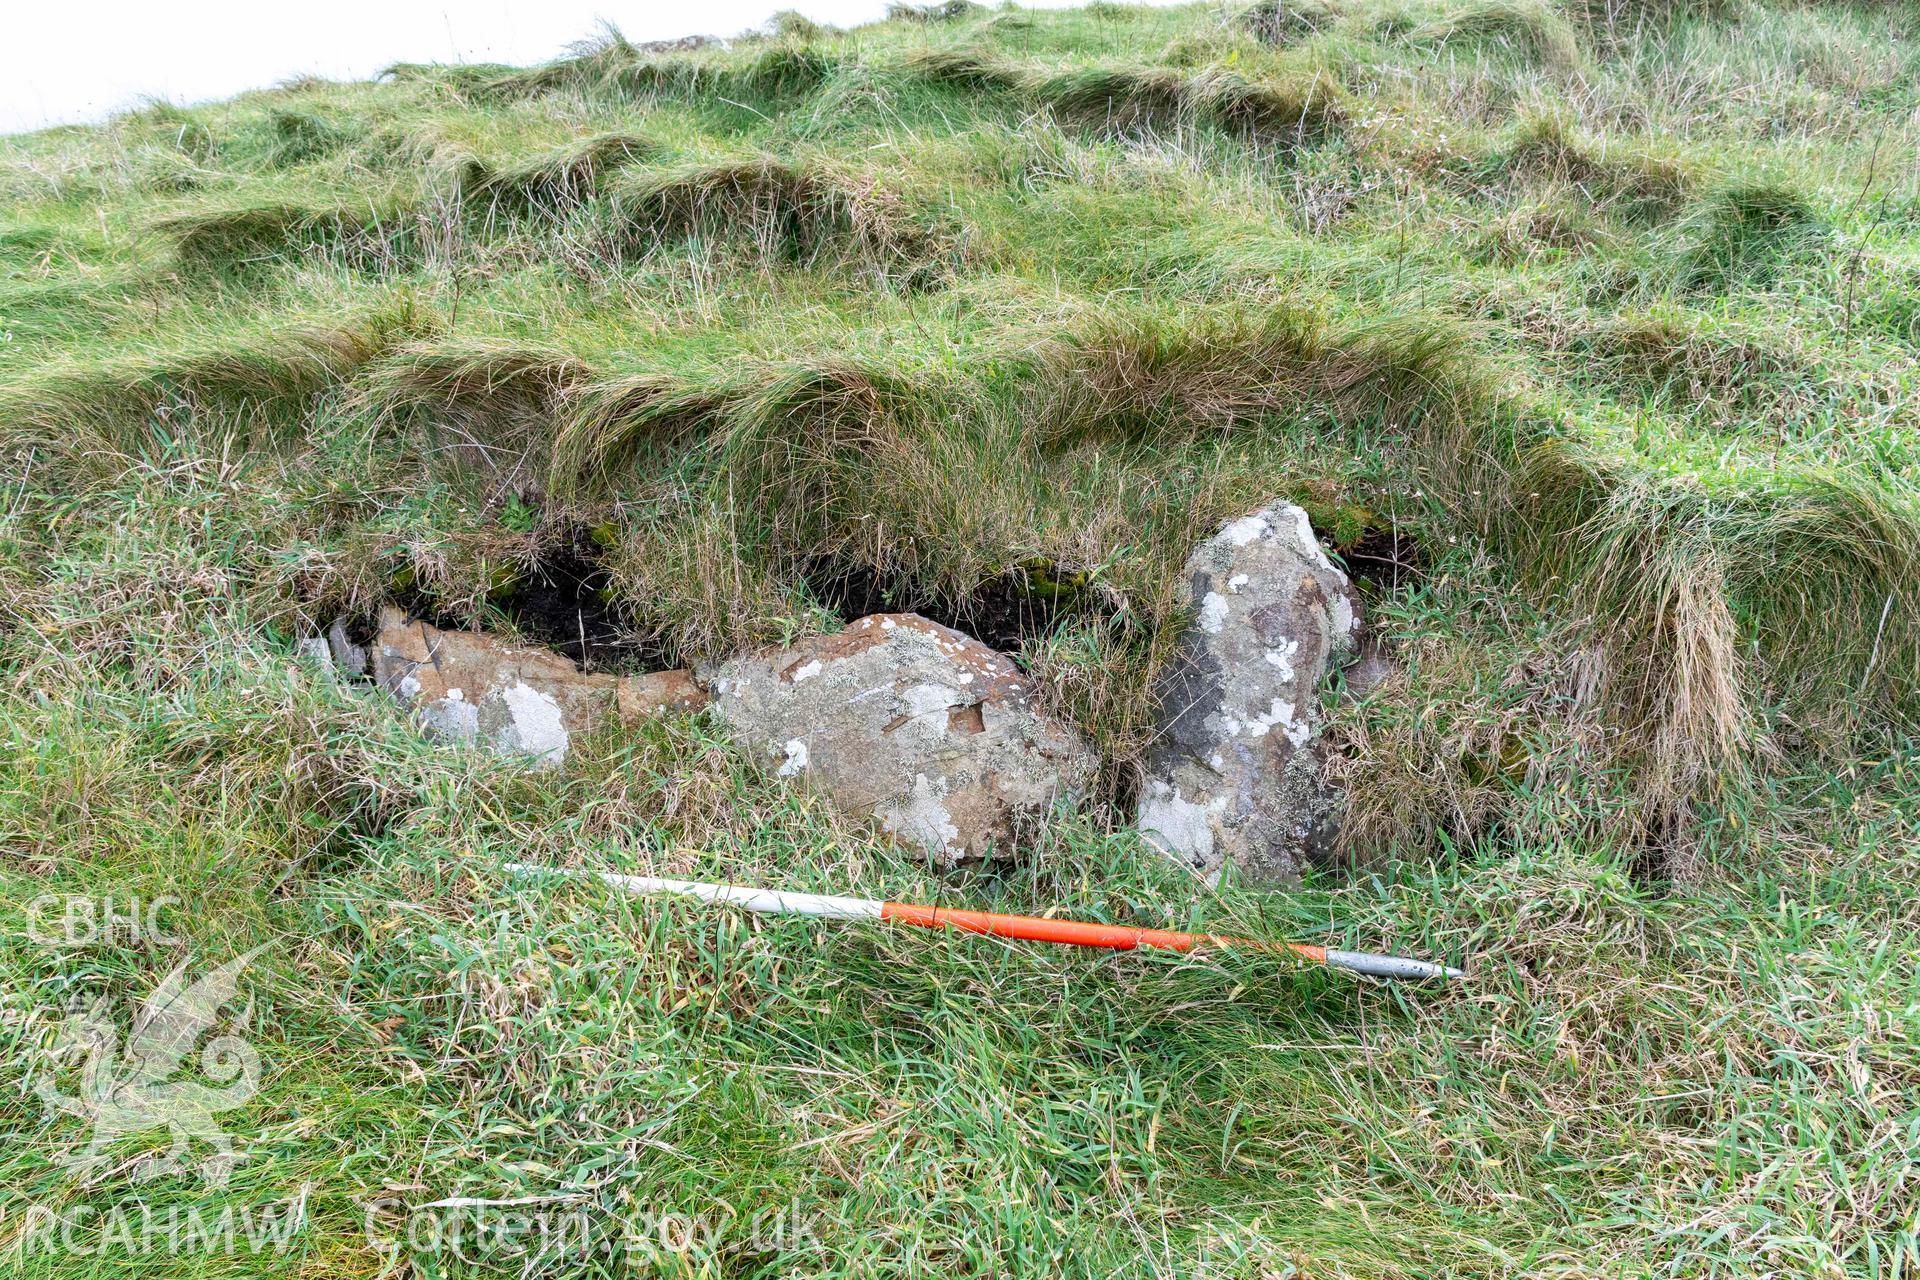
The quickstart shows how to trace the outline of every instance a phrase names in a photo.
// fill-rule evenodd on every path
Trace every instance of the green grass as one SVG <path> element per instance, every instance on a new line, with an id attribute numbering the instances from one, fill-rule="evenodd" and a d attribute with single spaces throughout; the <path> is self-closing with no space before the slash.
<path id="1" fill-rule="evenodd" d="M 616 1260 L 384 1251 L 378 1243 L 448 1196 L 580 1208 L 600 1227 L 785 1209 L 811 1234 L 772 1244 L 729 1229 L 646 1263 L 660 1275 L 1905 1276 L 1920 1268 L 1920 994 L 1910 957 L 1920 824 L 1910 737 L 1920 710 L 1920 344 L 1920 29 L 1901 5 L 1321 3 L 1040 12 L 929 4 L 847 32 L 788 16 L 733 48 L 646 50 L 610 33 L 544 68 L 400 66 L 376 84 L 313 83 L 0 140 L 0 832 L 1 1247 L 22 1276 L 174 1275 L 627 1274 Z M 424 741 L 368 688 L 331 682 L 292 655 L 293 638 L 396 597 L 489 625 L 542 559 L 585 540 L 610 576 L 603 599 L 664 659 L 688 664 L 828 626 L 835 580 L 873 580 L 898 604 L 955 610 L 1008 581 L 1063 604 L 1016 656 L 1101 751 L 1102 786 L 1010 867 L 940 877 L 758 774 L 699 716 L 591 736 L 554 775 Z M 1304 504 L 1336 553 L 1399 542 L 1415 564 L 1366 588 L 1393 673 L 1332 713 L 1333 770 L 1352 791 L 1343 860 L 1283 894 L 1201 890 L 1128 833 L 1125 802 L 1152 726 L 1151 679 L 1178 632 L 1173 580 L 1194 539 L 1279 495 Z M 226 1188 L 136 1176 L 165 1134 L 126 1137 L 87 1180 L 57 1164 L 88 1137 L 30 1087 L 61 1010 L 80 997 L 136 1001 L 187 951 L 207 964 L 259 943 L 248 1034 L 268 1069 L 257 1098 L 220 1118 L 246 1156 Z M 1447 992 L 1367 987 L 1246 955 L 1094 956 L 739 916 L 507 878 L 517 859 L 1325 940 L 1467 961 L 1472 980 Z M 33 1208 L 267 1204 L 307 1187 L 306 1219 L 283 1257 L 28 1249 Z M 26 935 L 45 893 L 177 897 L 170 943 L 49 948 Z"/>

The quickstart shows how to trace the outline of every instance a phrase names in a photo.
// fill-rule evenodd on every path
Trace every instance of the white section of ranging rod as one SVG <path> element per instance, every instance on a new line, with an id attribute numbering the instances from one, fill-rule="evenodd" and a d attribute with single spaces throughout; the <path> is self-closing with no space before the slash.
<path id="1" fill-rule="evenodd" d="M 756 913 L 811 916 L 819 918 L 849 920 L 876 920 L 882 918 L 883 902 L 870 899 L 778 891 L 741 886 L 627 875 L 603 871 L 585 872 L 515 863 L 506 865 L 509 872 L 572 877 L 589 874 L 609 885 L 634 895 L 669 893 L 737 906 Z"/>

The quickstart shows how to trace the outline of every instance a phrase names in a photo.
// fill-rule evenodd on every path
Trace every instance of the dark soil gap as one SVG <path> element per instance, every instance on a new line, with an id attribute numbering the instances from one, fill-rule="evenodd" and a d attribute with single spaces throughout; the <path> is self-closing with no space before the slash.
<path id="1" fill-rule="evenodd" d="M 912 612 L 959 631 L 996 650 L 1015 656 L 1026 641 L 1046 637 L 1067 620 L 1110 618 L 1117 606 L 1100 590 L 1056 579 L 1051 565 L 1011 569 L 960 597 L 932 591 L 908 578 L 832 557 L 803 563 L 798 573 L 810 596 L 847 623 L 875 613 Z M 637 632 L 621 615 L 610 574 L 600 563 L 602 549 L 583 527 L 553 540 L 526 571 L 488 597 L 488 605 L 511 622 L 523 640 L 563 653 L 584 670 L 629 673 L 657 670 L 676 665 L 665 637 Z M 1368 595 L 1390 592 L 1425 575 L 1424 554 L 1414 537 L 1396 527 L 1373 528 L 1337 552 L 1351 578 Z M 468 629 L 482 623 L 463 610 L 449 609 L 433 594 L 416 587 L 396 590 L 393 601 L 413 616 L 441 629 Z M 355 643 L 369 643 L 374 629 L 366 620 L 354 620 L 348 629 Z"/>
<path id="2" fill-rule="evenodd" d="M 1680 812 L 1665 812 L 1655 819 L 1643 833 L 1639 844 L 1632 852 L 1627 870 L 1630 881 L 1640 888 L 1658 896 L 1664 896 L 1673 891 L 1676 867 L 1682 863 L 1686 824 Z"/>
<path id="3" fill-rule="evenodd" d="M 1015 569 L 982 584 L 970 594 L 956 598 L 928 591 L 903 576 L 887 576 L 868 566 L 823 559 L 803 567 L 802 576 L 811 595 L 847 623 L 875 613 L 912 612 L 968 635 L 994 649 L 1016 656 L 1023 642 L 1049 635 L 1061 622 L 1078 617 L 1098 617 L 1112 613 L 1112 608 L 1096 590 L 1055 584 L 1038 574 Z"/>
<path id="4" fill-rule="evenodd" d="M 1427 569 L 1425 550 L 1412 534 L 1397 524 L 1370 527 L 1349 545 L 1333 549 L 1348 575 L 1367 597 L 1386 594 L 1425 578 Z"/>
<path id="5" fill-rule="evenodd" d="M 585 528 L 571 531 L 543 548 L 535 562 L 523 573 L 487 597 L 488 606 L 509 620 L 523 641 L 550 648 L 572 660 L 584 671 L 629 674 L 665 669 L 676 665 L 663 637 L 638 633 L 623 619 L 613 596 L 611 574 L 599 564 L 601 549 Z M 393 600 L 411 616 L 445 631 L 483 627 L 483 620 L 447 608 L 436 597 L 418 588 L 396 591 Z"/>
<path id="6" fill-rule="evenodd" d="M 547 550 L 533 567 L 506 591 L 493 599 L 494 605 L 509 616 L 525 639 L 549 646 L 576 662 L 583 670 L 630 673 L 669 667 L 667 650 L 659 637 L 638 635 L 622 618 L 613 596 L 611 574 L 599 564 L 600 548 L 583 529 Z"/>

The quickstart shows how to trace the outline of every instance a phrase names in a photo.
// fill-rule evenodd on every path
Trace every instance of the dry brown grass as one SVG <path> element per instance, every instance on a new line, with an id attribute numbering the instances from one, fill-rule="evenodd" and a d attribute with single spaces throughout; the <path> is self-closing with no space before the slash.
<path id="1" fill-rule="evenodd" d="M 462 168 L 461 198 L 487 214 L 543 213 L 550 216 L 561 214 L 594 196 L 603 177 L 616 170 L 657 156 L 659 147 L 647 139 L 624 133 L 598 134 L 549 152 L 498 167 L 475 159 Z"/>
<path id="2" fill-rule="evenodd" d="M 1228 68 L 1214 67 L 1191 73 L 1160 67 L 1111 67 L 1069 72 L 1032 81 L 1029 92 L 1068 125 L 1111 132 L 1170 131 L 1207 122 L 1261 142 L 1276 145 L 1303 145 L 1320 141 L 1338 132 L 1347 118 L 1342 92 L 1332 78 L 1312 77 L 1294 85 L 1252 80 Z"/>
<path id="3" fill-rule="evenodd" d="M 356 402 L 385 421 L 418 430 L 430 466 L 441 474 L 479 478 L 492 502 L 511 493 L 537 493 L 545 480 L 554 428 L 554 411 L 563 396 L 592 377 L 587 365 L 566 351 L 475 339 L 414 344 L 394 352 L 364 379 L 356 391 Z"/>
<path id="4" fill-rule="evenodd" d="M 728 244 L 744 244 L 763 261 L 821 265 L 833 259 L 853 262 L 908 287 L 925 287 L 937 281 L 959 251 L 954 232 L 918 210 L 875 174 L 792 164 L 765 155 L 650 173 L 615 188 L 614 211 L 622 236 L 647 249 L 693 237 Z"/>
<path id="5" fill-rule="evenodd" d="M 1531 457 L 1527 477 L 1553 513 L 1543 523 L 1556 534 L 1539 545 L 1545 563 L 1579 567 L 1569 595 L 1593 621 L 1602 662 L 1597 688 L 1611 723 L 1621 729 L 1633 768 L 1636 827 L 1645 839 L 1668 844 L 1688 828 L 1692 804 L 1740 786 L 1755 743 L 1749 672 L 1740 650 L 1724 556 L 1732 554 L 1700 514 L 1696 494 L 1646 478 L 1580 466 L 1567 453 L 1543 449 Z"/>
<path id="6" fill-rule="evenodd" d="M 1698 185 L 1695 175 L 1681 161 L 1619 144 L 1604 145 L 1582 136 L 1558 116 L 1540 115 L 1520 122 L 1501 152 L 1500 163 L 1507 173 L 1532 181 L 1555 182 L 1572 187 L 1601 210 L 1640 220 L 1668 218 L 1679 212 Z"/>
<path id="7" fill-rule="evenodd" d="M 319 396 L 342 386 L 349 377 L 416 330 L 420 321 L 408 307 L 332 323 L 296 321 L 239 335 L 185 335 L 160 350 L 132 350 L 112 358 L 47 363 L 31 378 L 9 388 L 0 402 L 0 442 L 9 452 L 39 451 L 78 479 L 112 478 L 174 432 L 221 431 L 262 449 L 297 439 Z"/>
<path id="8" fill-rule="evenodd" d="M 1428 406 L 1443 415 L 1477 394 L 1460 334 L 1442 325 L 1401 322 L 1332 333 L 1313 317 L 1278 307 L 1259 313 L 1236 309 L 1183 324 L 1165 324 L 1152 315 L 1135 312 L 1095 318 L 1041 349 L 1055 398 L 1047 414 L 1049 444 L 1094 434 L 1227 433 L 1267 417 L 1323 407 L 1366 416 L 1391 413 L 1421 417 Z"/>
<path id="9" fill-rule="evenodd" d="M 1485 581 L 1485 565 L 1435 593 L 1448 614 L 1421 613 L 1374 620 L 1372 626 L 1392 656 L 1389 676 L 1358 702 L 1342 701 L 1328 721 L 1326 762 L 1329 780 L 1346 792 L 1338 854 L 1359 863 L 1379 863 L 1412 851 L 1464 845 L 1497 834 L 1534 841 L 1558 835 L 1625 836 L 1624 770 L 1616 735 L 1607 728 L 1597 685 L 1603 660 L 1574 627 L 1534 628 L 1531 644 L 1517 646 L 1510 631 L 1488 627 L 1467 608 L 1476 580 Z"/>

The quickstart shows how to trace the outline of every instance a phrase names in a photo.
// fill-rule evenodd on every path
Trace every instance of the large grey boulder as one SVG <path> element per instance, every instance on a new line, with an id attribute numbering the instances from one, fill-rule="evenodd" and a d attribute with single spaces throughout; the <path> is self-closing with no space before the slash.
<path id="1" fill-rule="evenodd" d="M 1249 880 L 1270 881 L 1290 879 L 1329 842 L 1340 797 L 1326 785 L 1317 742 L 1323 681 L 1356 650 L 1358 596 L 1318 544 L 1305 511 L 1284 501 L 1227 524 L 1193 551 L 1185 567 L 1179 594 L 1189 620 L 1178 652 L 1161 671 L 1156 688 L 1160 709 L 1159 733 L 1148 757 L 1137 825 L 1147 838 L 1212 882 L 1231 863 Z"/>
<path id="2" fill-rule="evenodd" d="M 1037 708 L 1034 687 L 1005 656 L 958 632 L 913 614 L 881 614 L 860 619 L 838 634 L 808 637 L 787 648 L 746 655 L 700 673 L 711 689 L 713 710 L 745 750 L 765 762 L 776 774 L 808 785 L 852 818 L 871 818 L 900 843 L 938 863 L 1010 855 L 1023 826 L 1043 816 L 1056 800 L 1077 804 L 1097 768 L 1097 758 L 1078 733 Z"/>
<path id="3" fill-rule="evenodd" d="M 373 673 L 378 684 L 411 709 L 424 728 L 438 737 L 459 741 L 475 741 L 510 752 L 530 754 L 537 767 L 550 767 L 563 761 L 572 738 L 612 713 L 628 724 L 652 714 L 699 709 L 707 697 L 684 670 L 629 676 L 581 672 L 569 659 L 548 649 L 521 645 L 485 633 L 440 630 L 390 607 L 382 613 L 380 630 L 372 647 Z"/>

